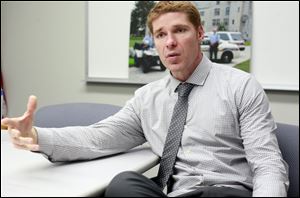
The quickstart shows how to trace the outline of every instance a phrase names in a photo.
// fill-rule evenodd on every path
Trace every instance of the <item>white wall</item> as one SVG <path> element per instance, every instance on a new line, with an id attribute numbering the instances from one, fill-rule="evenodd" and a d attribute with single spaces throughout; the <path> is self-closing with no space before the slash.
<path id="1" fill-rule="evenodd" d="M 264 88 L 282 90 L 295 90 L 299 91 L 299 2 L 275 1 L 277 2 L 263 1 L 255 1 L 253 4 L 253 31 L 252 48 L 251 71 Z"/>
<path id="2" fill-rule="evenodd" d="M 86 84 L 84 80 L 85 76 L 85 7 L 84 2 L 19 2 L 1 1 L 1 67 L 4 79 L 9 108 L 9 116 L 17 116 L 23 113 L 26 107 L 27 99 L 30 94 L 35 94 L 38 98 L 39 106 L 68 102 L 92 102 L 107 103 L 119 105 L 124 105 L 127 100 L 132 97 L 134 92 L 139 86 L 131 85 L 91 84 Z M 271 107 L 276 121 L 299 125 L 299 92 L 291 92 L 269 91 L 267 93 L 271 103 Z"/>

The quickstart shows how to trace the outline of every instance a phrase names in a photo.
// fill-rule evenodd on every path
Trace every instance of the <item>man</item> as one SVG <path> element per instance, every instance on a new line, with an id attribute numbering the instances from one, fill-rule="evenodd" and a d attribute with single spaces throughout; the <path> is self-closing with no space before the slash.
<path id="1" fill-rule="evenodd" d="M 9 126 L 13 142 L 16 147 L 40 152 L 46 154 L 50 161 L 67 161 L 81 159 L 91 159 L 127 150 L 148 141 L 154 153 L 162 157 L 158 177 L 151 180 L 137 173 L 131 172 L 125 172 L 118 175 L 112 180 L 106 191 L 106 196 L 151 197 L 182 196 L 286 196 L 288 185 L 287 166 L 281 155 L 274 132 L 276 128 L 266 96 L 262 88 L 250 74 L 228 67 L 213 63 L 201 53 L 199 44 L 203 37 L 204 32 L 201 26 L 199 12 L 191 2 L 170 2 L 160 1 L 150 12 L 148 18 L 148 25 L 161 59 L 165 66 L 170 70 L 170 74 L 161 80 L 150 83 L 136 91 L 135 96 L 116 114 L 96 124 L 86 127 L 70 127 L 58 129 L 49 129 L 32 127 L 33 114 L 36 107 L 36 97 L 30 97 L 28 104 L 27 111 L 22 117 L 2 120 L 1 123 Z M 178 141 L 180 135 L 180 144 L 175 153 L 176 159 L 171 168 L 166 171 L 174 151 L 167 152 L 171 144 Z M 177 125 L 185 113 L 184 126 Z M 183 87 L 188 87 L 189 94 L 182 93 Z M 164 194 L 163 189 L 166 185 L 168 189 L 168 195 Z M 182 134 L 178 134 L 178 128 L 183 130 Z"/>
<path id="2" fill-rule="evenodd" d="M 213 33 L 214 34 L 210 35 L 209 40 L 210 38 L 210 60 L 212 61 L 214 60 L 215 62 L 218 58 L 217 55 L 218 53 L 219 39 L 220 41 L 219 36 L 216 32 L 218 30 L 215 28 L 213 29 Z"/>
<path id="3" fill-rule="evenodd" d="M 154 46 L 153 39 L 151 35 L 147 34 L 146 34 L 143 40 L 143 44 L 147 47 L 145 48 L 153 48 Z"/>

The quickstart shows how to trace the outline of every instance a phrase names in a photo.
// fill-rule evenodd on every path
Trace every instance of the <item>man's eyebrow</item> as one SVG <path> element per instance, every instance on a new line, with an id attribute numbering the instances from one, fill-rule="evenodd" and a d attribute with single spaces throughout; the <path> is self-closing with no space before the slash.
<path id="1" fill-rule="evenodd" d="M 158 33 L 159 32 L 161 32 L 163 28 L 162 27 L 158 29 L 159 30 L 154 31 L 154 35 Z"/>
<path id="2" fill-rule="evenodd" d="M 177 24 L 179 25 L 174 25 L 174 28 L 190 28 L 190 26 L 183 24 Z"/>
<path id="3" fill-rule="evenodd" d="M 172 27 L 173 29 L 180 28 L 190 28 L 190 26 L 185 24 L 176 24 L 178 25 L 173 25 Z M 157 33 L 162 31 L 163 27 L 159 28 L 158 30 L 154 31 L 154 35 L 157 34 Z"/>

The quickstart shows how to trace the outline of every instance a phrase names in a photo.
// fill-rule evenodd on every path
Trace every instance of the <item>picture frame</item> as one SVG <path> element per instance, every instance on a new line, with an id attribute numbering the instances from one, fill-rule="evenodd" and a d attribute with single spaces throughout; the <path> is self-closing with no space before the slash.
<path id="1" fill-rule="evenodd" d="M 149 11 L 155 3 L 154 1 L 137 1 L 135 2 L 87 2 L 87 29 L 86 78 L 86 82 L 118 83 L 125 84 L 136 84 L 143 85 L 153 81 L 161 79 L 169 73 L 168 69 L 164 68 L 158 58 L 157 52 L 154 59 L 149 61 L 152 62 L 151 68 L 143 69 L 143 64 L 136 65 L 138 59 L 134 56 L 141 51 L 133 46 L 138 44 L 142 45 L 146 37 L 150 35 L 146 25 L 146 17 Z M 214 61 L 233 67 L 236 67 L 247 72 L 250 72 L 250 67 L 252 28 L 252 1 L 246 1 L 228 2 L 220 1 L 193 1 L 198 9 L 201 16 L 201 21 L 205 32 L 210 33 L 212 28 L 218 28 L 225 35 L 220 35 L 224 40 L 226 36 L 232 40 L 223 41 L 220 47 L 224 46 L 219 52 L 219 60 Z M 239 48 L 240 58 L 230 57 L 229 52 L 224 53 L 224 48 L 228 51 L 228 47 Z M 203 41 L 201 48 L 204 54 L 208 57 L 209 46 Z M 239 33 L 239 37 L 243 39 L 241 46 L 232 38 L 234 33 Z M 135 15 L 136 9 L 141 9 L 145 13 L 137 12 L 141 15 Z M 109 6 L 113 8 L 115 12 L 108 11 Z M 209 34 L 206 34 L 204 40 L 209 39 Z M 135 21 L 141 22 L 133 27 Z M 114 53 L 116 58 L 111 58 Z M 116 13 L 118 13 L 120 17 L 116 17 Z M 143 63 L 146 61 L 141 59 Z"/>

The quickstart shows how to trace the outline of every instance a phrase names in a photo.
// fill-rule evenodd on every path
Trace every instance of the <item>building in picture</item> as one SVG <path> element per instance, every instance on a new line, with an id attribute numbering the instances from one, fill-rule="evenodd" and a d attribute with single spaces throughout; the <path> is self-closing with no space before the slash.
<path id="1" fill-rule="evenodd" d="M 200 12 L 202 23 L 204 30 L 208 32 L 212 30 L 217 27 L 221 31 L 226 31 L 241 32 L 245 40 L 251 40 L 252 36 L 252 2 L 250 1 L 194 1 L 195 4 Z"/>

